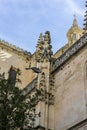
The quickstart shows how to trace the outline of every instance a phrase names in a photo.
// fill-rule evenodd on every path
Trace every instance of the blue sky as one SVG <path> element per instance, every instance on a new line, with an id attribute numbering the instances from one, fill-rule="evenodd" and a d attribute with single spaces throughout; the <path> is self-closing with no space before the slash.
<path id="1" fill-rule="evenodd" d="M 43 35 L 47 30 L 50 31 L 51 35 L 51 39 L 54 53 L 65 44 L 67 43 L 66 33 L 71 26 L 73 21 L 73 15 L 76 14 L 79 26 L 83 28 L 83 23 L 85 11 L 86 10 L 85 5 L 85 1 L 87 0 L 0 0 L 0 38 L 11 43 L 16 46 L 24 49 L 25 50 L 29 51 L 33 54 L 36 49 L 36 47 L 39 35 L 42 31 Z"/>

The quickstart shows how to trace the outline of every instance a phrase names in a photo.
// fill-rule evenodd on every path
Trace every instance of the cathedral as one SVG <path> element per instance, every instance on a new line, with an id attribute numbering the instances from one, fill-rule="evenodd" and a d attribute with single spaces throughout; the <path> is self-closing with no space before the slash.
<path id="1" fill-rule="evenodd" d="M 40 112 L 41 116 L 37 118 L 35 125 L 37 129 L 38 130 L 87 130 L 87 12 L 86 12 L 84 21 L 85 21 L 84 25 L 84 29 L 79 28 L 78 22 L 76 16 L 74 16 L 73 22 L 66 35 L 67 35 L 68 42 L 54 54 L 53 55 L 51 41 L 51 36 L 49 31 L 46 31 L 44 35 L 41 32 L 38 40 L 36 50 L 33 54 L 17 47 L 3 40 L 0 40 L 0 73 L 1 73 L 5 72 L 6 76 L 8 76 L 10 70 L 17 71 L 15 70 L 20 67 L 21 73 L 19 76 L 22 82 L 22 84 L 17 84 L 18 87 L 23 90 L 23 94 L 25 95 L 27 94 L 31 94 L 34 89 L 37 88 L 39 89 L 42 88 L 51 94 L 50 95 L 47 99 L 44 94 L 43 99 L 37 106 L 37 112 Z M 86 3 L 86 8 L 87 6 L 87 1 Z"/>

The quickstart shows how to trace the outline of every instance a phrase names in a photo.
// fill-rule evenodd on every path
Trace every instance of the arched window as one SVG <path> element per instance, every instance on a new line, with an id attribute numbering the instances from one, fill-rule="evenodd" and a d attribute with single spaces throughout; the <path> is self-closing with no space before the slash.
<path id="1" fill-rule="evenodd" d="M 84 71 L 84 94 L 85 102 L 86 112 L 87 114 L 87 61 L 85 62 Z"/>
<path id="2" fill-rule="evenodd" d="M 85 86 L 87 86 L 87 60 L 85 63 L 85 71 L 84 69 L 85 77 L 84 76 L 85 79 Z"/>

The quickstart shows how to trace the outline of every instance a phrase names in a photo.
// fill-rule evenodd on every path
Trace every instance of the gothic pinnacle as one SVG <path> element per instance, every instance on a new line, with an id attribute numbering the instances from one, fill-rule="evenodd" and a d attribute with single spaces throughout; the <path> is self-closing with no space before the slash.
<path id="1" fill-rule="evenodd" d="M 43 41 L 43 37 L 41 32 L 38 40 L 38 43 L 42 43 Z"/>

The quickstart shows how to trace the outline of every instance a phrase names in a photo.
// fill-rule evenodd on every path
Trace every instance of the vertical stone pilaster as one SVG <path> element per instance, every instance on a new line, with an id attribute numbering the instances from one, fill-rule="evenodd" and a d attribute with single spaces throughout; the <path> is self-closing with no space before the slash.
<path id="1" fill-rule="evenodd" d="M 51 42 L 50 32 L 48 31 L 46 31 L 44 36 L 43 34 L 42 36 L 42 32 L 39 37 L 37 46 L 36 51 L 36 56 L 37 66 L 41 71 L 40 75 L 39 73 L 38 76 L 38 83 L 37 88 L 41 90 L 42 94 L 41 100 L 38 105 L 37 108 L 37 110 L 41 113 L 41 117 L 39 118 L 38 123 L 37 125 L 42 127 L 38 127 L 38 130 L 44 130 L 42 129 L 49 130 L 54 127 L 52 126 L 54 121 L 50 115 L 51 115 L 51 109 L 53 114 L 53 107 L 50 108 L 50 104 L 49 106 L 50 102 L 49 101 L 50 97 L 49 93 L 52 94 L 52 92 L 50 90 L 50 71 L 51 67 L 50 63 L 51 65 L 52 56 L 53 52 L 52 54 L 52 45 L 50 44 Z M 50 119 L 51 117 L 51 121 Z M 52 120 L 52 124 L 51 122 Z"/>

